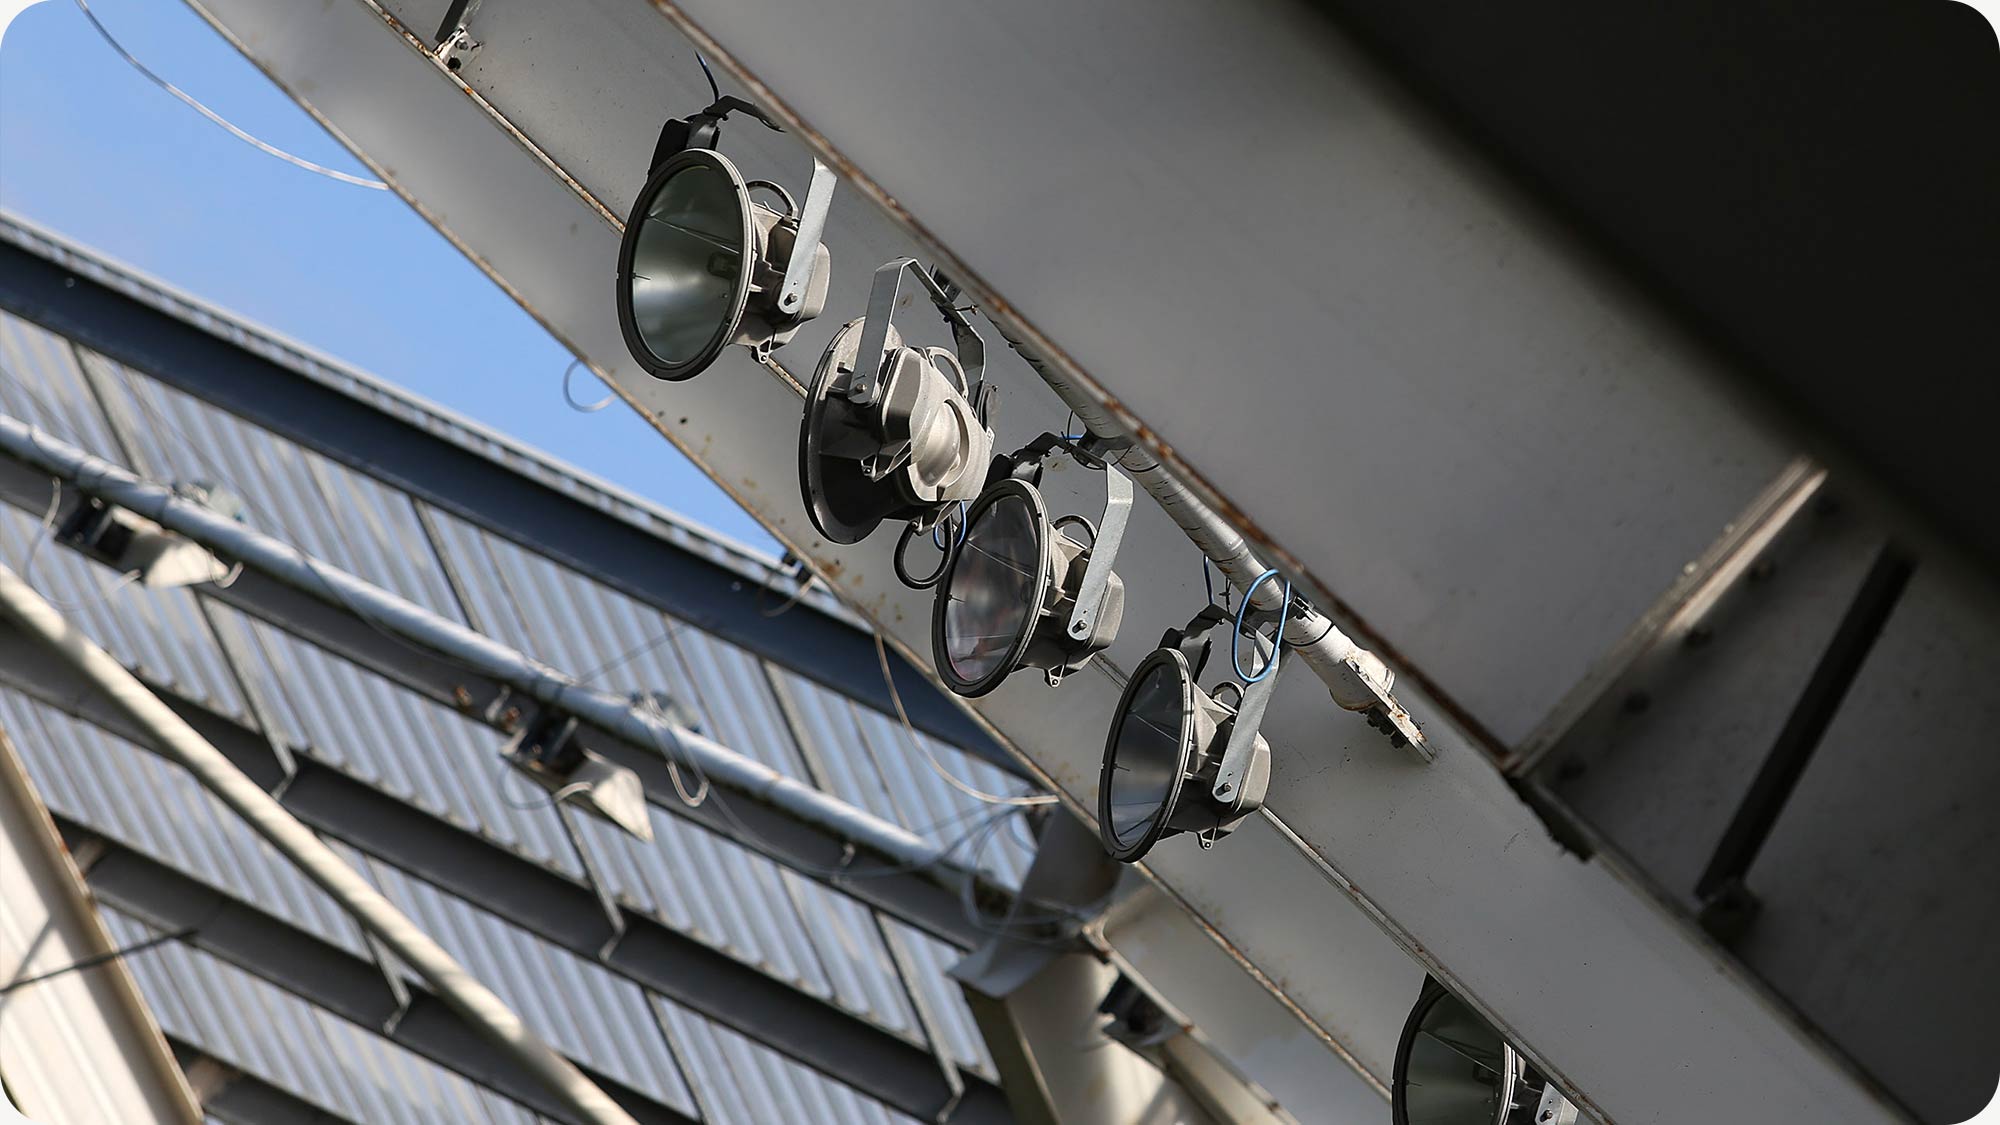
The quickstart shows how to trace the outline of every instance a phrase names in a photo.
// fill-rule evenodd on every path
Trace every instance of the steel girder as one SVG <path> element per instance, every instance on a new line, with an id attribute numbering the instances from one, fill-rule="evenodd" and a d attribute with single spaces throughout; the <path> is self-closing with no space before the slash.
<path id="1" fill-rule="evenodd" d="M 166 1036 L 177 1062 L 181 1065 L 204 1110 L 210 1117 L 227 1125 L 360 1125 L 318 1106 L 274 1082 L 218 1058 L 184 1037 Z"/>
<path id="2" fill-rule="evenodd" d="M 870 814 L 809 794 L 836 814 L 831 822 L 810 822 L 753 792 L 691 806 L 678 799 L 663 748 L 593 724 L 584 724 L 577 736 L 584 745 L 638 774 L 651 802 L 961 947 L 977 945 L 982 931 L 966 917 L 960 881 L 968 879 L 981 910 L 1004 910 L 1013 897 L 1006 889 L 943 858 L 923 864 L 877 850 L 867 839 L 851 835 L 842 824 L 881 826 Z M 382 593 L 328 567 L 307 561 L 315 586 L 279 580 L 252 564 L 229 587 L 201 586 L 197 595 L 229 605 L 373 671 L 397 685 L 489 725 L 504 737 L 518 730 L 536 704 L 513 687 L 411 637 L 390 635 L 381 621 L 362 615 L 330 581 L 347 580 L 351 588 Z M 45 508 L 49 466 L 34 467 L 0 456 L 0 499 L 37 513 Z M 166 492 L 122 473 L 99 473 L 86 482 L 72 474 L 68 484 L 83 495 L 103 496 L 114 478 L 163 498 Z M 271 538 L 231 527 L 232 531 L 282 554 L 297 554 Z M 36 447 L 55 452 L 70 448 L 45 438 Z M 847 870 L 869 871 L 869 878 L 846 878 Z M 897 826 L 885 826 L 898 836 L 915 838 Z M 481 638 L 494 651 L 507 651 Z"/>
<path id="3" fill-rule="evenodd" d="M 415 982 L 406 982 L 407 1002 L 397 996 L 375 961 L 346 951 L 176 869 L 119 844 L 66 817 L 56 819 L 72 849 L 94 840 L 100 853 L 85 877 L 98 902 L 164 931 L 195 929 L 186 943 L 249 972 L 318 1007 L 372 1032 L 538 1113 L 562 1122 L 572 1120 L 567 1109 L 445 1002 Z M 698 1121 L 574 1059 L 580 1069 L 637 1120 L 648 1125 L 699 1125 Z"/>
<path id="4" fill-rule="evenodd" d="M 872 1098 L 920 1118 L 935 1111 L 953 1095 L 929 1047 L 842 1009 L 631 909 L 618 907 L 620 931 L 614 929 L 592 888 L 406 803 L 311 755 L 294 755 L 290 782 L 263 735 L 153 682 L 146 685 L 239 768 L 270 790 L 283 783 L 281 802 L 311 828 L 444 890 L 562 949 L 604 967 Z M 0 626 L 0 683 L 146 749 L 152 746 L 123 716 L 102 702 L 65 666 L 40 658 L 39 648 L 12 627 Z M 964 1121 L 1005 1121 L 1004 1097 L 989 1079 L 960 1067 Z"/>
<path id="5" fill-rule="evenodd" d="M 1720 1101 L 1754 1117 L 1876 1123 L 1899 1116 L 1856 1072 L 1624 870 L 1567 856 L 1491 767 L 1492 744 L 1525 731 L 1776 469 L 1790 450 L 1713 383 L 1713 366 L 1544 221 L 1526 212 L 1335 33 L 1292 4 L 1125 3 L 1110 11 L 1044 2 L 967 11 L 869 3 L 867 16 L 758 2 L 512 6 L 483 13 L 480 53 L 449 73 L 409 28 L 415 4 L 362 0 L 301 14 L 269 0 L 193 0 L 194 5 L 451 238 L 899 643 L 922 649 L 929 606 L 885 583 L 887 546 L 815 541 L 796 499 L 770 485 L 794 473 L 796 393 L 746 359 L 725 360 L 699 381 L 661 385 L 625 360 L 604 274 L 662 116 L 706 99 L 690 48 L 702 48 L 844 178 L 827 234 L 838 263 L 936 255 L 986 309 L 1109 399 L 1160 457 L 1405 676 L 1438 753 L 1426 770 L 1397 762 L 1307 683 L 1283 683 L 1264 722 L 1274 753 L 1271 805 L 1221 849 L 1159 848 L 1146 865 L 1240 965 L 1335 1048 L 1379 1077 L 1411 999 L 1381 987 L 1413 962 L 1447 980 L 1594 1108 L 1621 1121 L 1656 1121 L 1674 1104 Z M 1095 741 L 1148 634 L 1136 622 L 1180 620 L 1203 591 L 1187 542 L 1136 510 L 1127 551 L 1128 638 L 1057 693 L 1012 683 L 975 706 L 1059 793 L 1087 811 L 1098 774 Z M 996 362 L 1007 427 L 1062 417 L 1045 389 Z M 989 43 L 1032 44 L 1059 58 L 963 50 L 971 19 Z M 731 154 L 771 155 L 767 137 L 732 135 Z M 1265 94 L 1251 118 L 1218 88 Z M 959 160 L 969 142 L 995 159 Z"/>

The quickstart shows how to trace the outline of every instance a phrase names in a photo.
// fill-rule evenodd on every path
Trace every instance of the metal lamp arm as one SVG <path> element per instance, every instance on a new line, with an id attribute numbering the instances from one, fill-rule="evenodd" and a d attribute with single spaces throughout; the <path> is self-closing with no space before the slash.
<path id="1" fill-rule="evenodd" d="M 951 326 L 960 364 L 966 376 L 968 389 L 975 383 L 983 383 L 984 342 L 967 315 L 953 303 L 958 287 L 942 283 L 914 259 L 905 257 L 884 264 L 875 271 L 861 339 L 856 355 L 854 377 L 848 387 L 847 398 L 858 405 L 870 403 L 878 392 L 880 372 L 887 355 L 887 331 L 900 295 L 900 287 L 905 272 L 917 278 L 939 311 Z"/>
<path id="2" fill-rule="evenodd" d="M 1088 637 L 1095 626 L 1129 519 L 1134 492 L 1132 480 L 1108 464 L 1105 468 L 1106 501 L 1068 626 L 1070 637 Z"/>

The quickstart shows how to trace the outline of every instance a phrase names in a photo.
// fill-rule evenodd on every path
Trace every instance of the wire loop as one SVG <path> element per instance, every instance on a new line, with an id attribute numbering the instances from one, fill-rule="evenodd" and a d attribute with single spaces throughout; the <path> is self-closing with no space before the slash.
<path id="1" fill-rule="evenodd" d="M 1259 683 L 1274 671 L 1279 661 L 1284 623 L 1291 607 L 1291 588 L 1288 579 L 1282 579 L 1284 587 L 1283 606 L 1280 611 L 1276 635 L 1278 639 L 1268 660 L 1254 675 L 1244 671 L 1240 656 L 1240 646 L 1246 614 L 1253 602 L 1255 592 L 1264 582 L 1280 575 L 1276 569 L 1268 569 L 1250 583 L 1236 611 L 1231 639 L 1231 660 L 1236 676 L 1247 684 Z"/>

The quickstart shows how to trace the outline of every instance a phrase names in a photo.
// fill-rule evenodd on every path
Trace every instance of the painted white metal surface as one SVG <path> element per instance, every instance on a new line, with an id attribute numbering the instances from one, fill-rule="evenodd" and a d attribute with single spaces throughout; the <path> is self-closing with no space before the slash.
<path id="1" fill-rule="evenodd" d="M 1144 888 L 1114 905 L 1103 923 L 1103 935 L 1117 962 L 1137 979 L 1156 982 L 1170 993 L 1178 1016 L 1192 1026 L 1194 1034 L 1245 1079 L 1258 1085 L 1300 1122 L 1373 1125 L 1387 1113 L 1387 1086 L 1354 1067 L 1329 1064 L 1323 1043 L 1306 1030 L 1277 997 L 1244 974 L 1189 913 L 1156 889 Z M 1380 985 L 1398 1000 L 1415 994 L 1422 982 L 1421 971 L 1405 959 L 1386 964 Z M 1387 1075 L 1394 1045 L 1366 1041 L 1355 1046 L 1368 1052 L 1360 1061 L 1372 1070 Z"/>
<path id="2" fill-rule="evenodd" d="M 872 171 L 961 259 L 1249 513 L 1261 534 L 1316 576 L 1503 741 L 1525 730 L 1783 461 L 1784 444 L 1747 419 L 1692 352 L 1434 133 L 1342 45 L 1273 2 L 1218 11 L 1177 3 L 1121 13 L 1054 5 L 969 13 L 891 4 L 804 10 L 753 1 L 689 9 L 777 90 L 771 108 L 814 125 Z M 1562 856 L 1440 705 L 1403 680 L 1399 688 L 1440 749 L 1433 767 L 1410 766 L 1309 682 L 1287 681 L 1266 722 L 1276 753 L 1267 848 L 1245 832 L 1210 854 L 1169 844 L 1150 868 L 1329 1040 L 1386 1050 L 1410 1001 L 1313 988 L 1315 980 L 1407 954 L 1454 982 L 1610 1121 L 1673 1122 L 1718 1103 L 1747 1120 L 1886 1121 L 1897 1117 L 1679 922 L 1610 870 Z M 344 0 L 307 12 L 261 0 L 199 0 L 199 8 L 646 414 L 905 646 L 927 650 L 928 600 L 889 587 L 886 540 L 840 550 L 812 540 L 793 489 L 797 392 L 738 354 L 687 385 L 655 384 L 626 363 L 609 298 L 616 229 L 663 117 L 706 101 L 687 41 L 636 0 L 563 6 L 492 5 L 460 86 L 376 7 Z M 1127 548 L 1128 625 L 1109 662 L 1052 692 L 1017 678 L 978 710 L 1081 808 L 1093 803 L 1099 742 L 1126 667 L 1201 597 L 1196 556 L 1156 512 L 1138 512 Z M 829 312 L 782 355 L 809 361 L 882 259 L 929 250 L 858 200 L 850 179 L 828 227 L 836 274 Z M 1003 446 L 1061 423 L 1062 409 L 1017 366 L 1001 365 Z M 806 153 L 742 125 L 725 142 L 750 175 L 800 176 Z"/>
<path id="3" fill-rule="evenodd" d="M 64 972 L 69 967 L 117 949 L 94 909 L 81 879 L 18 756 L 10 732 L 0 731 L 0 984 L 9 990 L 0 996 L 0 1075 L 14 1104 L 38 1125 L 99 1125 L 106 1122 L 196 1125 L 203 1117 L 127 967 L 115 959 L 92 967 Z M 7 1107 L 8 1098 L 0 1096 L 0 1119 L 20 1121 Z"/>

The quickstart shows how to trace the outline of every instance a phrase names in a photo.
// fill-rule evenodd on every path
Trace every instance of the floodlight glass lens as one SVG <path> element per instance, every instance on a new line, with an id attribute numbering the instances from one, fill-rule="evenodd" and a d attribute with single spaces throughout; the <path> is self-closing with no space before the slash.
<path id="1" fill-rule="evenodd" d="M 723 169 L 704 164 L 691 164 L 661 182 L 640 221 L 631 267 L 631 300 L 634 325 L 648 350 L 663 363 L 684 364 L 697 358 L 719 334 L 732 327 L 747 237 L 737 185 Z"/>
<path id="2" fill-rule="evenodd" d="M 1438 999 L 1422 1019 L 1405 1063 L 1403 1101 L 1407 1125 L 1497 1125 L 1505 1108 L 1508 1060 L 1503 1040 L 1491 1026 L 1456 997 L 1447 994 Z"/>
<path id="3" fill-rule="evenodd" d="M 949 580 L 943 627 L 945 650 L 953 674 L 963 683 L 977 683 L 997 672 L 1035 616 L 1034 601 L 1044 547 L 1037 510 L 1025 497 L 1008 493 L 985 505 L 966 533 Z"/>
<path id="4" fill-rule="evenodd" d="M 1156 819 L 1163 814 L 1181 765 L 1189 718 L 1186 712 L 1187 698 L 1179 668 L 1170 660 L 1153 663 L 1129 695 L 1129 703 L 1121 719 L 1113 751 L 1108 797 L 1113 837 L 1121 849 L 1135 847 Z"/>

